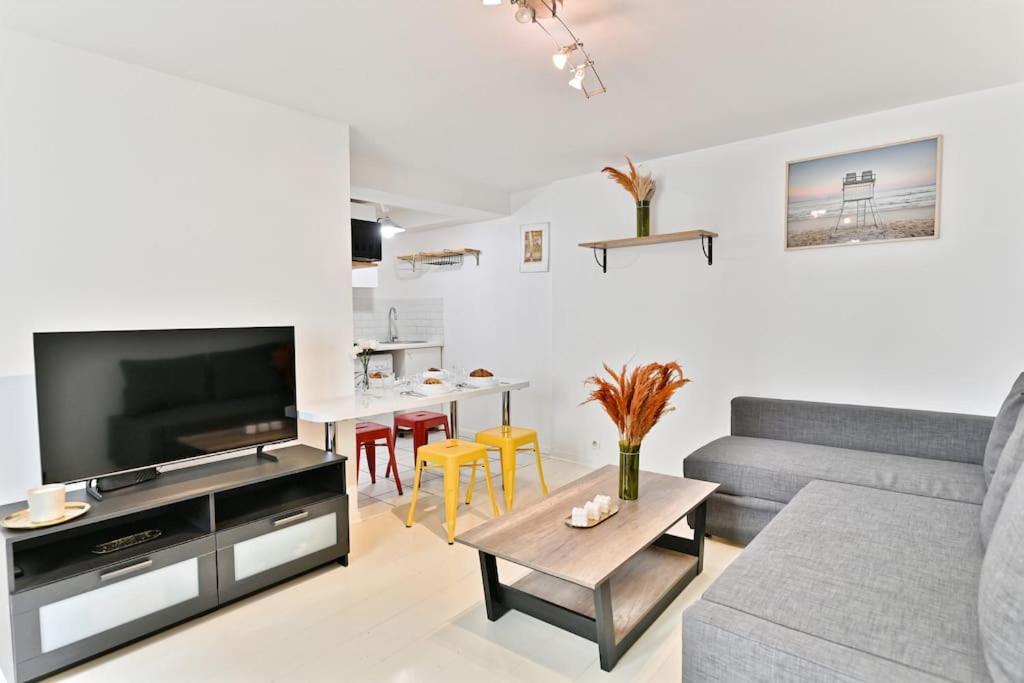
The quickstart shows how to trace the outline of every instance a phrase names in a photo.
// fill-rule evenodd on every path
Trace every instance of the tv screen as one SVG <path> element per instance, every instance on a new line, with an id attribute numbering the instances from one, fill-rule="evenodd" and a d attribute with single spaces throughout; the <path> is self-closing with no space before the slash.
<path id="1" fill-rule="evenodd" d="M 298 438 L 297 422 L 287 414 L 296 401 L 294 327 L 288 327 L 39 333 L 34 335 L 35 370 L 42 473 L 43 483 L 83 481 L 105 475 Z"/>
<path id="2" fill-rule="evenodd" d="M 351 219 L 352 260 L 377 262 L 382 260 L 382 241 L 380 225 L 378 222 L 358 219 Z"/>

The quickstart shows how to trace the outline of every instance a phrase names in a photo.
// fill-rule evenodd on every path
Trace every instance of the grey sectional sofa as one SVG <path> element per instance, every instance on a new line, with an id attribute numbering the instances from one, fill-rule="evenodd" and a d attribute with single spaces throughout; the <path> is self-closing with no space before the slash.
<path id="1" fill-rule="evenodd" d="M 1024 681 L 1024 418 L 1024 378 L 1022 374 L 996 418 L 915 411 L 739 397 L 732 402 L 732 435 L 708 444 L 684 460 L 685 475 L 722 484 L 708 504 L 708 532 L 750 545 L 683 616 L 684 681 Z"/>

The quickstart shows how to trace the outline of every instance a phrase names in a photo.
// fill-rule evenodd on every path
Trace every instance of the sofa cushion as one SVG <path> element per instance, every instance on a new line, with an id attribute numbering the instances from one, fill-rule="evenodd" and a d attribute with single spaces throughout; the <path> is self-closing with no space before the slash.
<path id="1" fill-rule="evenodd" d="M 806 485 L 709 588 L 703 599 L 800 633 L 875 656 L 924 672 L 956 681 L 989 681 L 980 641 L 978 622 L 978 589 L 983 553 L 976 529 L 978 505 L 837 483 L 816 481 Z"/>
<path id="2" fill-rule="evenodd" d="M 986 486 L 990 485 L 996 470 L 999 458 L 1010 436 L 1016 425 L 1024 404 L 1024 373 L 1022 373 L 1013 384 L 1008 395 L 1002 404 L 996 416 L 986 447 L 984 455 L 984 473 Z"/>
<path id="3" fill-rule="evenodd" d="M 851 449 L 969 463 L 979 465 L 983 462 L 986 444 L 990 436 L 993 423 L 992 417 L 940 412 L 751 397 L 735 397 L 731 405 L 731 435 L 758 437 Z"/>
<path id="4" fill-rule="evenodd" d="M 987 546 L 995 525 L 1000 515 L 1004 502 L 1024 463 L 1024 411 L 1018 417 L 1014 428 L 1006 442 L 998 461 L 997 468 L 986 493 L 981 511 L 980 522 L 980 531 L 983 544 Z"/>
<path id="5" fill-rule="evenodd" d="M 812 480 L 823 480 L 854 484 L 943 499 L 980 504 L 986 494 L 980 465 L 854 450 L 770 439 L 728 436 L 709 443 L 683 460 L 686 476 L 720 483 L 719 493 L 737 496 L 746 496 L 786 503 Z"/>
<path id="6" fill-rule="evenodd" d="M 1024 549 L 1024 471 L 1020 471 L 1006 498 L 991 537 L 982 567 L 979 591 L 979 620 L 983 648 L 990 673 L 995 681 L 1024 681 Z"/>

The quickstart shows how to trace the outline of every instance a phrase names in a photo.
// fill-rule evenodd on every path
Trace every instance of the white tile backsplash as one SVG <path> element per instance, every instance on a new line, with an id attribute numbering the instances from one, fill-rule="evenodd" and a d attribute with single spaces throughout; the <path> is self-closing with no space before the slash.
<path id="1" fill-rule="evenodd" d="M 405 340 L 443 341 L 444 332 L 443 325 L 443 298 L 383 298 L 376 296 L 374 289 L 353 289 L 354 339 L 374 339 L 382 341 L 388 336 L 388 310 L 394 305 L 398 314 L 397 324 L 399 338 Z"/>

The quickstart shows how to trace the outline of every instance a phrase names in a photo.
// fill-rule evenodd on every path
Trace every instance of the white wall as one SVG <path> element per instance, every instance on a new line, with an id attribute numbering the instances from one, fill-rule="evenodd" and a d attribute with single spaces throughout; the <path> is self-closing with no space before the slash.
<path id="1" fill-rule="evenodd" d="M 20 498 L 39 478 L 33 385 L 33 331 L 292 324 L 297 325 L 299 400 L 351 391 L 351 318 L 348 127 L 221 90 L 9 32 L 0 33 L 0 346 L 0 430 L 6 443 L 0 453 L 0 502 Z M 303 440 L 322 444 L 321 428 L 303 424 Z"/>
<path id="2" fill-rule="evenodd" d="M 539 429 L 543 446 L 550 442 L 551 429 L 550 414 L 551 273 L 519 273 L 519 225 L 550 219 L 550 195 L 545 191 L 518 195 L 513 199 L 519 207 L 510 217 L 464 226 L 422 231 L 409 231 L 385 242 L 377 290 L 361 290 L 359 297 L 370 296 L 380 299 L 416 297 L 441 297 L 444 301 L 444 360 L 446 367 L 459 366 L 465 369 L 485 367 L 502 376 L 530 378 L 532 387 L 512 394 L 513 423 Z M 479 267 L 470 258 L 457 270 L 422 268 L 411 274 L 406 263 L 399 266 L 394 256 L 421 251 L 462 247 L 482 249 Z M 500 398 L 489 397 L 460 403 L 460 432 L 468 433 L 500 424 Z"/>
<path id="3" fill-rule="evenodd" d="M 544 200 L 508 219 L 416 234 L 392 242 L 395 249 L 482 245 L 485 251 L 479 272 L 428 274 L 410 284 L 382 276 L 378 297 L 406 290 L 445 296 L 447 343 L 462 359 L 470 355 L 516 369 L 539 385 L 515 421 L 538 425 L 558 455 L 602 463 L 616 460 L 616 433 L 598 406 L 577 406 L 586 394 L 581 381 L 607 363 L 678 359 L 694 381 L 677 396 L 677 409 L 652 431 L 644 447 L 644 468 L 676 473 L 685 454 L 729 430 L 729 399 L 744 394 L 994 414 L 1014 377 L 1024 368 L 1024 317 L 1018 315 L 1024 247 L 1024 222 L 1016 201 L 1024 183 L 1024 84 L 854 118 L 648 162 L 660 185 L 652 208 L 655 233 L 702 227 L 720 232 L 713 267 L 706 266 L 697 241 L 610 252 L 608 274 L 602 274 L 580 242 L 631 235 L 635 218 L 626 193 L 598 173 L 556 182 L 539 194 Z M 928 135 L 945 135 L 940 239 L 936 240 L 784 252 L 783 228 L 786 161 Z M 520 275 L 517 270 L 518 225 L 550 218 L 553 247 L 550 275 Z"/>
<path id="4" fill-rule="evenodd" d="M 553 185 L 554 260 L 552 272 L 553 406 L 556 448 L 601 463 L 615 458 L 615 432 L 597 406 L 576 407 L 583 394 L 578 382 L 606 362 L 678 359 L 694 380 L 677 397 L 678 412 L 668 415 L 645 442 L 644 467 L 677 473 L 683 456 L 729 429 L 729 398 L 743 394 L 994 414 L 1014 378 L 1024 367 L 1024 316 L 1019 315 L 1024 253 L 1024 219 L 1017 204 L 1024 181 L 1024 84 L 826 124 L 649 162 L 660 184 L 651 219 L 656 232 L 700 227 L 720 232 L 713 267 L 706 266 L 697 242 L 610 252 L 609 274 L 603 276 L 579 242 L 628 235 L 635 219 L 625 192 L 597 173 Z M 940 239 L 784 252 L 783 233 L 785 172 L 787 160 L 935 134 L 945 134 Z M 599 452 L 588 450 L 595 434 L 603 441 Z"/>

